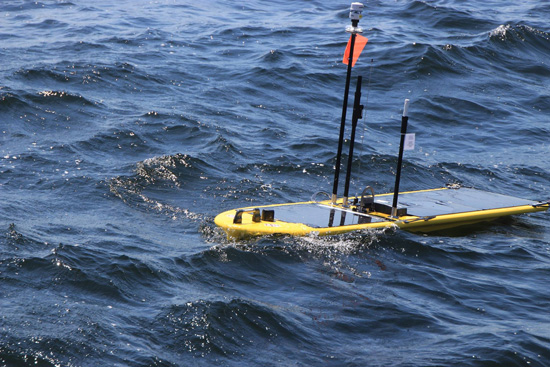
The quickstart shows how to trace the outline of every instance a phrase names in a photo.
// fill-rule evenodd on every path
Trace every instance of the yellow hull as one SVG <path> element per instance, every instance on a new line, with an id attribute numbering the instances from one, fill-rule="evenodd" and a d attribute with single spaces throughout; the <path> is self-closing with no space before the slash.
<path id="1" fill-rule="evenodd" d="M 324 211 L 335 219 L 336 224 L 340 218 L 359 216 L 354 205 L 344 208 L 341 200 L 333 205 L 328 200 L 319 202 L 312 201 L 295 203 L 248 207 L 226 211 L 216 216 L 215 223 L 225 231 L 229 238 L 239 239 L 243 238 L 278 234 L 283 235 L 298 236 L 317 235 L 321 236 L 342 234 L 347 232 L 395 227 L 412 232 L 432 232 L 491 220 L 505 216 L 544 211 L 549 208 L 549 203 L 536 203 L 466 211 L 450 208 L 448 213 L 441 213 L 444 209 L 437 207 L 437 215 L 414 215 L 414 204 L 410 206 L 410 213 L 393 219 L 389 214 L 373 211 L 368 212 L 368 223 L 353 223 L 342 225 L 320 225 L 313 226 L 306 223 L 310 220 L 306 212 L 312 208 L 318 211 Z M 294 222 L 277 219 L 277 210 L 286 212 L 296 210 L 304 210 L 306 219 L 302 222 Z M 400 193 L 400 197 L 406 197 L 408 193 L 411 199 L 418 195 L 421 199 L 427 195 L 436 195 L 440 196 L 454 189 L 441 188 L 437 189 Z M 513 203 L 521 203 L 525 200 L 478 191 L 474 191 L 475 195 L 486 194 L 506 206 L 506 198 L 515 199 Z M 276 218 L 265 220 L 258 218 L 258 211 L 273 210 Z M 240 223 L 235 223 L 235 216 L 240 210 L 239 219 Z M 390 198 L 392 194 L 384 194 L 376 197 Z M 433 206 L 441 204 L 434 201 Z M 255 219 L 253 210 L 257 209 Z M 350 198 L 351 203 L 356 198 Z"/>

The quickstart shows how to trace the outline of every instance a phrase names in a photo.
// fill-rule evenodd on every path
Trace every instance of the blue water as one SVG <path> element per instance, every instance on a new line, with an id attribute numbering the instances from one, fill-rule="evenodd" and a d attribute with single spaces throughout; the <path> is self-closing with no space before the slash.
<path id="1" fill-rule="evenodd" d="M 0 226 L 4 234 L 0 240 L 0 366 L 9 366 L 507 366 L 550 366 L 550 236 L 548 212 L 526 215 L 458 231 L 425 236 L 390 230 L 327 238 L 269 238 L 232 243 L 214 226 L 213 217 L 221 211 L 248 205 L 308 200 L 313 192 L 331 190 L 346 69 L 341 60 L 346 45 L 349 1 L 233 1 L 7 1 L 0 2 Z M 405 153 L 401 190 L 426 189 L 452 183 L 535 200 L 549 200 L 550 144 L 550 5 L 543 1 L 367 1 L 362 26 L 369 41 L 352 73 L 364 77 L 363 100 L 366 110 L 359 126 L 351 193 L 355 194 L 369 184 L 378 192 L 392 191 L 403 100 L 411 99 L 409 131 L 416 133 L 416 149 Z"/>

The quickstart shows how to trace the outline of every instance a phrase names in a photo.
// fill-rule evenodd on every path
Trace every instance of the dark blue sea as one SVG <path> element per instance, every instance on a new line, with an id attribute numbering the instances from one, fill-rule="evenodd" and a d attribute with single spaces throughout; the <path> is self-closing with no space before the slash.
<path id="1" fill-rule="evenodd" d="M 158 0 L 36 1 L 6 0 L 0 2 L 0 347 L 1 366 L 550 366 L 550 213 L 536 213 L 433 235 L 419 235 L 391 229 L 324 238 L 269 237 L 237 242 L 228 240 L 212 220 L 221 211 L 244 206 L 306 201 L 317 191 L 331 192 L 346 72 L 342 59 L 349 35 L 346 31 L 350 1 L 220 1 Z M 352 72 L 352 89 L 358 75 L 363 76 L 364 117 L 359 121 L 351 194 L 359 193 L 369 184 L 378 194 L 393 190 L 403 99 L 411 99 L 409 131 L 416 134 L 416 150 L 405 152 L 401 186 L 403 191 L 457 184 L 538 201 L 550 199 L 550 3 L 545 1 L 367 0 L 361 25 L 369 41 Z"/>

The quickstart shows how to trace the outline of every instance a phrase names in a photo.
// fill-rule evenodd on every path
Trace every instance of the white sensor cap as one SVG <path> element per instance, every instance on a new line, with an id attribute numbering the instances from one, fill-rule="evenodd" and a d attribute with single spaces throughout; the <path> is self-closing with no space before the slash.
<path id="1" fill-rule="evenodd" d="M 349 18 L 352 20 L 360 20 L 362 17 L 362 13 L 364 6 L 362 3 L 358 2 L 352 2 L 351 5 L 350 9 Z"/>
<path id="2" fill-rule="evenodd" d="M 409 99 L 405 99 L 403 112 L 403 116 L 406 117 L 408 116 L 409 103 L 410 101 Z"/>

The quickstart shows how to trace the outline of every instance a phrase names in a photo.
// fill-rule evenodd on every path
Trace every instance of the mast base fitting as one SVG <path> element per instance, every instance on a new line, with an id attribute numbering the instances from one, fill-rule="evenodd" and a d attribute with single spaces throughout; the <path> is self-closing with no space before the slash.
<path id="1" fill-rule="evenodd" d="M 363 33 L 363 29 L 361 27 L 355 26 L 355 27 L 350 25 L 346 27 L 346 32 L 354 34 Z"/>
<path id="2" fill-rule="evenodd" d="M 399 208 L 391 207 L 390 212 L 391 213 L 388 213 L 392 219 L 397 219 L 402 216 L 406 216 L 407 214 L 407 209 L 405 208 Z"/>

